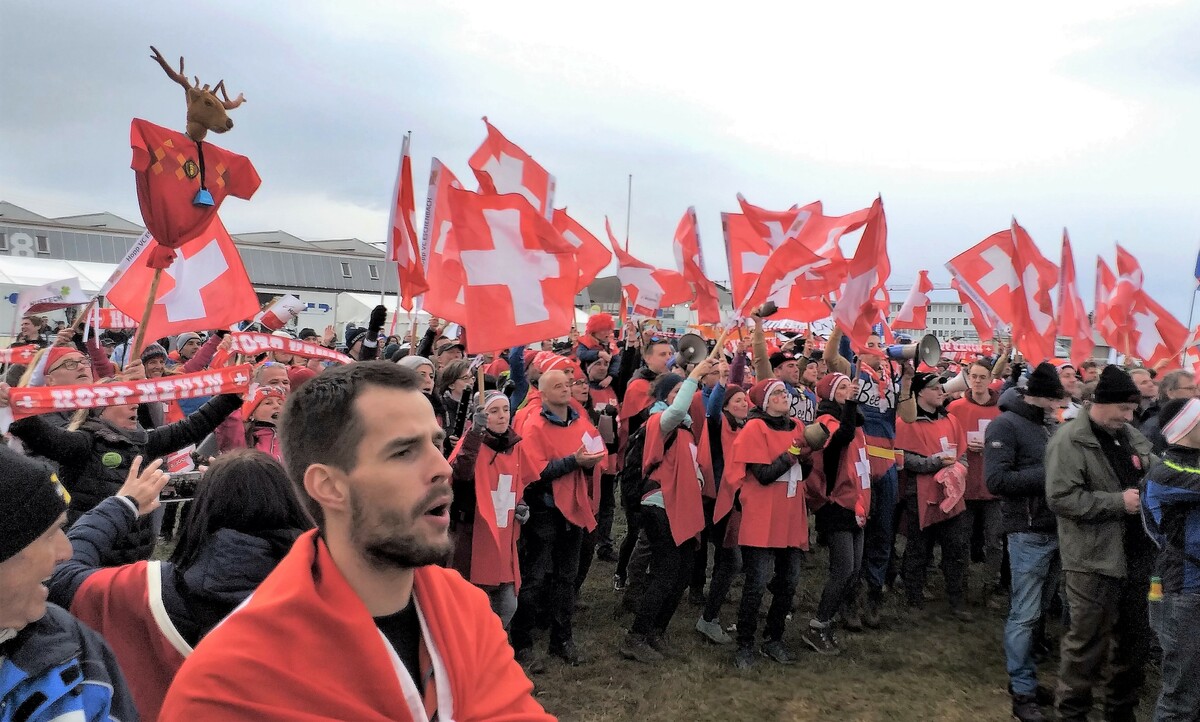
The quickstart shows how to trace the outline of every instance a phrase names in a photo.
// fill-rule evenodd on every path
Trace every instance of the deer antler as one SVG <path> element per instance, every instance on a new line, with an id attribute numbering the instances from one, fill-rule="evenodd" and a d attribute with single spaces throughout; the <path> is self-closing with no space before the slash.
<path id="1" fill-rule="evenodd" d="M 226 110 L 231 110 L 237 108 L 245 101 L 244 94 L 240 93 L 236 99 L 230 100 L 222 78 L 212 90 L 214 96 L 219 89 L 223 99 L 223 105 Z"/>
<path id="2" fill-rule="evenodd" d="M 184 59 L 181 55 L 179 63 L 179 71 L 174 71 L 160 52 L 153 46 L 150 47 L 154 54 L 152 57 L 160 64 L 167 76 L 187 90 L 191 89 L 192 86 L 183 73 L 184 69 Z"/>

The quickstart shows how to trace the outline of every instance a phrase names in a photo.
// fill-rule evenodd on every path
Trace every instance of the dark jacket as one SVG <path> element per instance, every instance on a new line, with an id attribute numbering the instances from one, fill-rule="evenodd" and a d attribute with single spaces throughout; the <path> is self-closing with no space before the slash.
<path id="1" fill-rule="evenodd" d="M 1165 452 L 1168 447 L 1168 443 L 1162 433 L 1161 426 L 1158 415 L 1156 414 L 1143 422 L 1139 427 L 1139 431 L 1150 441 L 1153 453 L 1160 456 Z"/>
<path id="2" fill-rule="evenodd" d="M 149 430 L 123 431 L 97 418 L 89 418 L 76 432 L 57 428 L 37 416 L 14 422 L 10 428 L 11 433 L 22 440 L 31 452 L 52 459 L 60 465 L 60 481 L 71 495 L 67 518 L 71 523 L 121 488 L 135 457 L 140 455 L 147 462 L 201 442 L 233 411 L 240 408 L 242 400 L 238 394 L 226 394 L 214 398 L 195 413 L 178 422 Z M 111 556 L 104 560 L 104 566 L 115 566 L 149 558 L 155 543 L 155 536 L 149 517 L 142 517 L 123 543 L 115 545 Z"/>
<path id="3" fill-rule="evenodd" d="M 983 455 L 985 481 L 989 492 L 1001 498 L 1005 533 L 1036 532 L 1053 534 L 1057 530 L 1056 518 L 1046 503 L 1046 478 L 1045 457 L 1047 444 L 1057 425 L 1054 415 L 1028 403 L 1020 389 L 1012 388 L 1002 394 L 1000 401 L 1001 414 L 986 427 Z"/>
<path id="4" fill-rule="evenodd" d="M 816 411 L 817 418 L 828 415 L 838 420 L 839 424 L 837 431 L 831 434 L 824 449 L 817 453 L 822 453 L 823 469 L 826 496 L 832 494 L 836 484 L 844 452 L 854 439 L 856 430 L 863 426 L 865 419 L 855 399 L 841 405 L 831 400 L 822 400 Z M 827 534 L 838 531 L 855 531 L 860 529 L 855 512 L 834 503 L 826 503 L 815 512 L 818 533 Z"/>
<path id="5" fill-rule="evenodd" d="M 1088 413 L 1083 414 L 1063 424 L 1047 446 L 1046 464 L 1047 476 L 1046 489 L 1048 506 L 1058 517 L 1059 545 L 1063 571 L 1098 574 L 1119 579 L 1125 578 L 1127 573 L 1126 543 L 1127 521 L 1123 498 L 1127 486 L 1114 470 L 1098 440 Z M 1136 456 L 1141 469 L 1148 469 L 1152 459 L 1150 444 L 1135 428 L 1127 424 L 1121 433 L 1132 454 Z"/>
<path id="6" fill-rule="evenodd" d="M 138 719 L 137 711 L 113 653 L 102 638 L 58 606 L 49 603 L 45 616 L 22 629 L 15 638 L 0 645 L 0 710 L 0 718 L 36 722 L 55 719 L 114 720 L 125 722 Z"/>
<path id="7" fill-rule="evenodd" d="M 1151 465 L 1145 479 L 1141 497 L 1141 513 L 1148 533 L 1159 549 L 1154 575 L 1161 578 L 1164 593 L 1200 595 L 1200 450 L 1179 446 L 1169 446 L 1162 459 Z"/>
<path id="8" fill-rule="evenodd" d="M 275 567 L 304 530 L 298 529 L 271 530 L 252 535 L 230 529 L 219 529 L 207 539 L 197 558 L 185 570 L 163 561 L 161 571 L 163 602 L 171 621 L 189 645 L 193 646 L 248 596 Z M 130 504 L 111 496 L 82 516 L 67 532 L 73 551 L 71 559 L 57 566 L 49 584 L 50 596 L 53 602 L 69 609 L 77 593 L 89 577 L 102 569 L 101 560 L 110 554 L 111 549 L 134 530 L 137 519 Z M 104 590 L 88 590 L 94 593 L 105 594 Z"/>

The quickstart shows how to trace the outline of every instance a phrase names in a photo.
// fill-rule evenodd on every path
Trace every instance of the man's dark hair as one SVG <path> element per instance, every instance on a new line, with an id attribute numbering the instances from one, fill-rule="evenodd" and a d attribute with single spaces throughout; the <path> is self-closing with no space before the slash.
<path id="1" fill-rule="evenodd" d="M 355 401 L 371 387 L 420 392 L 420 379 L 415 371 L 400 365 L 384 361 L 369 361 L 348 364 L 330 368 L 310 380 L 289 395 L 279 422 L 282 453 L 290 477 L 298 495 L 319 528 L 324 529 L 324 517 L 320 505 L 308 495 L 304 487 L 305 472 L 312 464 L 326 464 L 350 473 L 357 464 L 358 444 L 365 431 L 354 406 Z"/>
<path id="2" fill-rule="evenodd" d="M 643 349 L 643 355 L 649 355 L 657 345 L 665 345 L 673 349 L 675 348 L 668 338 L 661 336 L 656 337 L 652 337 L 651 340 L 646 343 Z"/>
<path id="3" fill-rule="evenodd" d="M 195 499 L 187 513 L 170 561 L 183 571 L 198 559 L 204 547 L 218 530 L 229 529 L 253 536 L 263 533 L 293 530 L 300 532 L 313 528 L 313 521 L 293 492 L 285 470 L 274 458 L 258 450 L 242 449 L 217 456 L 199 482 Z"/>
<path id="4" fill-rule="evenodd" d="M 1080 364 L 1080 369 L 1098 369 L 1100 366 L 1099 362 L 1094 359 L 1087 359 Z"/>

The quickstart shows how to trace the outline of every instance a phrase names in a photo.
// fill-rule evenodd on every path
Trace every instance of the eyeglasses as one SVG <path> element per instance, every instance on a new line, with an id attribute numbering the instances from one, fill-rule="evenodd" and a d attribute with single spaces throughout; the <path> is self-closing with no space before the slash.
<path id="1" fill-rule="evenodd" d="M 589 383 L 585 380 L 576 380 L 571 383 L 572 387 L 585 386 Z"/>
<path id="2" fill-rule="evenodd" d="M 70 371 L 78 370 L 81 366 L 89 368 L 91 367 L 91 360 L 84 358 L 79 359 L 69 359 L 48 371 L 52 372 L 61 368 Z"/>

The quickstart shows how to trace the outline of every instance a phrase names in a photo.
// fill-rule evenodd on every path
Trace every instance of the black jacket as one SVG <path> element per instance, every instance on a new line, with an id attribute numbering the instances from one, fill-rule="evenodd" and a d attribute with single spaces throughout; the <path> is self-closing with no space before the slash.
<path id="1" fill-rule="evenodd" d="M 60 465 L 60 482 L 71 495 L 67 518 L 72 524 L 83 514 L 120 489 L 135 457 L 141 455 L 145 463 L 202 441 L 232 412 L 241 407 L 242 399 L 235 393 L 215 397 L 194 413 L 179 422 L 149 430 L 123 431 L 97 418 L 89 418 L 76 432 L 57 428 L 37 416 L 14 422 L 10 428 L 12 434 L 22 440 L 32 453 L 47 457 Z M 115 545 L 111 556 L 104 559 L 104 566 L 114 566 L 149 558 L 155 543 L 155 536 L 149 517 L 142 517 L 123 543 Z"/>
<path id="2" fill-rule="evenodd" d="M 1054 416 L 1028 403 L 1021 390 L 1014 388 L 1003 393 L 999 404 L 1002 412 L 986 429 L 983 455 L 985 482 L 989 491 L 1001 499 L 1005 533 L 1032 532 L 1055 533 L 1057 526 L 1055 515 L 1047 506 L 1045 483 L 1046 477 L 1045 460 L 1047 444 L 1057 425 Z"/>
<path id="3" fill-rule="evenodd" d="M 270 530 L 252 535 L 230 529 L 219 529 L 207 539 L 197 558 L 185 570 L 163 561 L 161 571 L 163 604 L 171 621 L 189 645 L 193 646 L 235 608 L 245 600 L 288 552 L 304 529 Z M 71 559 L 57 566 L 49 584 L 51 601 L 68 609 L 77 591 L 92 574 L 102 569 L 101 560 L 136 527 L 136 518 L 130 505 L 115 497 L 110 497 L 81 517 L 67 534 L 74 552 Z"/>
<path id="4" fill-rule="evenodd" d="M 818 417 L 828 415 L 839 421 L 839 427 L 829 438 L 825 448 L 821 450 L 826 494 L 832 494 L 836 484 L 844 451 L 853 442 L 856 430 L 862 427 L 865 421 L 856 401 L 852 400 L 841 405 L 831 400 L 821 400 L 816 412 Z M 860 528 L 854 511 L 843 507 L 835 503 L 826 503 L 814 513 L 819 534 L 826 534 L 838 531 L 855 531 Z"/>

